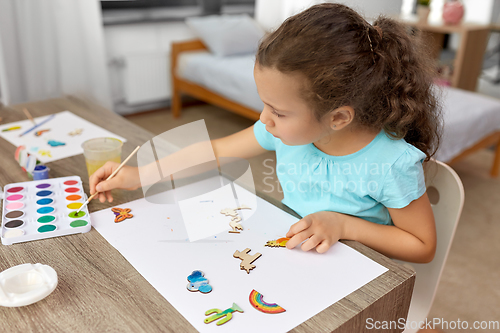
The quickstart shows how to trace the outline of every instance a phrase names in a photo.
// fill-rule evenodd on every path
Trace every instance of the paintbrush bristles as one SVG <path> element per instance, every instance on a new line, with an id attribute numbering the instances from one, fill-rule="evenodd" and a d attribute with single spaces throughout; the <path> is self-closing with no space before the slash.
<path id="1" fill-rule="evenodd" d="M 86 202 L 77 210 L 77 213 L 79 213 L 84 207 L 88 205 L 88 203 L 100 192 L 96 192 L 91 196 L 90 196 Z"/>
<path id="2" fill-rule="evenodd" d="M 118 167 L 106 180 L 106 181 L 110 179 L 116 175 L 121 169 L 130 159 L 140 148 L 140 146 L 137 146 L 130 154 Z M 99 192 L 96 191 L 93 195 L 91 195 L 83 205 L 78 209 L 77 213 L 91 201 Z"/>

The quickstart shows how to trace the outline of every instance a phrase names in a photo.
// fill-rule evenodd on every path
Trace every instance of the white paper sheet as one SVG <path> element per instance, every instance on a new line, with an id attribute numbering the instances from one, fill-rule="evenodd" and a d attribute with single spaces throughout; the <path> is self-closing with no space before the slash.
<path id="1" fill-rule="evenodd" d="M 10 123 L 0 125 L 0 136 L 2 137 L 17 147 L 22 145 L 26 146 L 28 153 L 36 156 L 39 161 L 46 163 L 72 156 L 78 155 L 84 153 L 81 145 L 85 140 L 101 137 L 110 137 L 118 139 L 125 143 L 126 139 L 108 131 L 68 111 L 64 111 L 56 114 L 52 119 L 21 137 L 18 136 L 32 127 L 33 123 L 29 120 Z M 65 143 L 66 145 L 53 147 L 48 144 L 49 139 Z M 84 129 L 79 135 L 70 136 L 69 133 L 77 129 Z M 21 126 L 21 129 L 4 132 L 1 130 L 16 126 Z M 33 118 L 37 124 L 51 116 Z M 35 132 L 47 129 L 51 130 L 43 133 L 39 136 L 35 136 Z M 50 151 L 50 155 L 43 152 Z"/>
<path id="2" fill-rule="evenodd" d="M 114 215 L 109 208 L 91 214 L 93 225 L 132 265 L 143 276 L 200 332 L 285 332 L 298 325 L 387 271 L 387 269 L 342 243 L 335 244 L 327 253 L 305 252 L 299 249 L 274 248 L 264 247 L 267 241 L 284 237 L 289 228 L 298 219 L 248 192 L 248 204 L 244 195 L 238 194 L 240 204 L 249 205 L 253 210 L 241 210 L 243 231 L 239 234 L 232 234 L 225 231 L 213 236 L 194 242 L 190 242 L 178 206 L 153 204 L 142 198 L 118 207 L 132 209 L 133 218 L 114 224 Z M 210 309 L 217 308 L 223 311 L 232 306 L 233 302 L 243 309 L 244 313 L 234 312 L 232 320 L 219 327 L 215 322 L 204 324 L 205 312 Z M 249 302 L 249 295 L 253 289 L 262 294 L 264 303 L 276 303 L 286 309 L 285 313 L 267 314 L 254 309 Z M 213 289 L 209 294 L 187 291 L 188 277 L 194 270 L 202 270 Z M 248 274 L 239 268 L 241 260 L 233 257 L 234 252 L 250 248 L 250 256 L 258 252 L 263 255 L 252 263 L 257 267 Z M 228 207 L 216 201 L 199 203 L 214 206 L 202 211 L 207 213 L 206 222 L 214 218 L 212 213 Z M 239 188 L 239 193 L 246 191 Z M 205 195 L 202 201 L 208 200 Z"/>
<path id="3" fill-rule="evenodd" d="M 221 209 L 230 208 L 235 208 L 239 206 L 236 200 L 234 199 L 232 190 L 229 184 L 215 191 L 189 199 L 184 200 L 179 202 L 179 207 L 189 239 L 191 242 L 206 238 L 220 233 L 226 231 L 233 229 L 228 226 L 232 216 L 226 216 L 220 213 Z M 251 215 L 255 210 L 246 210 L 244 214 L 241 210 L 237 210 L 238 215 Z M 245 203 L 249 206 L 252 202 L 246 199 Z M 252 205 L 255 208 L 255 196 Z M 245 223 L 241 220 L 240 224 Z"/>

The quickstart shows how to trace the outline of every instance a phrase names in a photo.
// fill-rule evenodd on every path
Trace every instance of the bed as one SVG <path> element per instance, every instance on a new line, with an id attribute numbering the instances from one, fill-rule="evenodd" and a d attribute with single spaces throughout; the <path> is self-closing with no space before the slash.
<path id="1" fill-rule="evenodd" d="M 254 55 L 250 54 L 222 57 L 211 54 L 201 40 L 172 43 L 171 63 L 172 83 L 172 112 L 175 117 L 180 116 L 182 106 L 181 95 L 185 94 L 253 120 L 259 119 L 263 104 L 258 95 L 253 76 Z M 481 149 L 494 146 L 495 152 L 490 174 L 494 177 L 498 176 L 500 167 L 500 100 L 472 92 L 444 86 L 442 96 L 444 127 L 441 145 L 436 155 L 436 159 L 452 164 Z"/>

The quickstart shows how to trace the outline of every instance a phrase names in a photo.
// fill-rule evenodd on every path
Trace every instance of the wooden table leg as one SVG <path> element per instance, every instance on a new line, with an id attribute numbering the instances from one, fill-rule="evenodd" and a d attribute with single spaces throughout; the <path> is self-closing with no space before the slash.
<path id="1" fill-rule="evenodd" d="M 432 58 L 438 60 L 443 47 L 444 38 L 445 34 L 441 33 L 431 32 L 422 32 L 422 38 L 424 39 L 425 43 L 429 49 Z"/>

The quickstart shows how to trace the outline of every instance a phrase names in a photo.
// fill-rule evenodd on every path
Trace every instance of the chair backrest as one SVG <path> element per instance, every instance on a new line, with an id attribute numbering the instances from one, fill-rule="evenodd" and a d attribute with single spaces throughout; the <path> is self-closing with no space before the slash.
<path id="1" fill-rule="evenodd" d="M 464 191 L 462 183 L 456 172 L 447 165 L 442 162 L 431 160 L 426 167 L 426 181 L 427 193 L 430 199 L 435 219 L 437 236 L 437 246 L 435 256 L 432 262 L 425 264 L 409 264 L 416 270 L 416 280 L 407 320 L 408 324 L 414 323 L 409 327 L 412 327 L 418 322 L 424 321 L 428 315 L 434 299 L 439 281 L 447 258 L 464 203 Z M 408 333 L 417 332 L 419 328 L 415 329 L 408 328 L 403 332 Z"/>

